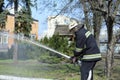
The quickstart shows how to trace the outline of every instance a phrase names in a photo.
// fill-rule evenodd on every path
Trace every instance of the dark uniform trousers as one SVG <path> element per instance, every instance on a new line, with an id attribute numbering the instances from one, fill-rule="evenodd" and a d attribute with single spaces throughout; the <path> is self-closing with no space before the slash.
<path id="1" fill-rule="evenodd" d="M 81 64 L 81 70 L 80 68 L 81 72 L 81 80 L 93 80 L 93 68 L 94 68 L 97 61 L 82 61 Z"/>

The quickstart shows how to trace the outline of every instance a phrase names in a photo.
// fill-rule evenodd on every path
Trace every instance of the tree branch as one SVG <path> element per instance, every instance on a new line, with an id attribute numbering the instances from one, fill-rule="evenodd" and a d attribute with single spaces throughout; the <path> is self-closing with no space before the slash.
<path id="1" fill-rule="evenodd" d="M 108 13 L 106 12 L 108 11 L 97 8 L 92 8 L 90 9 L 98 11 L 105 15 L 106 14 Z"/>
<path id="2" fill-rule="evenodd" d="M 71 1 L 65 5 L 58 14 L 54 17 L 52 18 L 55 18 L 59 15 L 66 9 L 68 8 L 68 7 L 71 3 Z"/>
<path id="3" fill-rule="evenodd" d="M 107 13 L 107 10 L 103 9 L 103 5 L 101 1 L 96 2 L 99 4 L 98 6 L 94 5 L 94 2 L 90 0 L 87 1 L 89 2 L 91 6 L 91 10 L 93 10 L 101 12 L 103 16 L 104 14 L 104 17 Z M 102 7 L 102 8 L 101 9 L 101 7 Z"/>
<path id="4" fill-rule="evenodd" d="M 119 25 L 120 25 L 120 23 L 116 22 L 115 23 Z"/>

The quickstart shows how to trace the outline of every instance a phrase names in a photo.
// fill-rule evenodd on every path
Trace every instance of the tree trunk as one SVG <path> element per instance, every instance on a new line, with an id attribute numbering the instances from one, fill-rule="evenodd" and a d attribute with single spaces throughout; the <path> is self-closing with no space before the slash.
<path id="1" fill-rule="evenodd" d="M 94 0 L 89 0 L 89 3 L 91 6 L 92 11 L 93 15 L 93 26 L 94 32 L 94 36 L 98 45 L 99 46 L 100 46 L 100 42 L 99 38 L 100 32 L 102 21 L 102 17 L 100 12 L 93 9 L 96 8 L 101 8 L 100 5 L 102 4 L 101 1 L 101 0 L 98 1 Z"/>
<path id="2" fill-rule="evenodd" d="M 113 67 L 114 57 L 114 50 L 115 42 L 115 38 L 113 34 L 113 21 L 114 21 L 112 17 L 108 17 L 107 19 L 106 26 L 107 24 L 107 29 L 108 33 L 107 31 L 108 35 L 108 41 L 107 48 L 106 61 L 106 72 L 107 80 L 110 80 L 112 78 L 112 74 L 111 76 Z"/>
<path id="3" fill-rule="evenodd" d="M 14 41 L 14 47 L 13 60 L 15 64 L 18 62 L 17 50 L 18 50 L 17 40 L 15 38 Z M 15 31 L 14 29 L 15 33 L 16 36 L 17 30 L 16 32 L 16 28 L 18 25 L 17 21 L 16 23 L 16 19 L 18 12 L 17 14 L 18 8 L 18 0 L 14 0 L 14 8 L 15 14 L 14 12 L 15 16 L 15 25 L 14 23 L 15 27 Z"/>
<path id="4" fill-rule="evenodd" d="M 99 12 L 97 11 L 93 11 L 93 22 L 94 32 L 94 36 L 99 47 L 100 47 L 100 39 L 99 41 L 100 32 L 102 21 L 102 17 L 101 17 Z"/>
<path id="5" fill-rule="evenodd" d="M 18 46 L 16 40 L 14 40 L 14 47 L 13 58 L 14 64 L 17 64 L 18 62 L 18 54 L 17 56 Z"/>
<path id="6" fill-rule="evenodd" d="M 114 60 L 114 49 L 115 43 L 112 39 L 109 43 L 108 41 L 107 49 L 106 60 L 106 75 L 108 79 L 109 80 L 112 78 L 112 72 Z M 113 38 L 114 38 L 114 37 L 113 36 Z"/>
<path id="7" fill-rule="evenodd" d="M 0 3 L 0 13 L 3 12 L 4 0 L 1 0 Z"/>
<path id="8" fill-rule="evenodd" d="M 85 14 L 85 19 L 84 23 L 88 30 L 91 31 L 92 31 L 91 27 L 90 26 L 89 17 L 88 19 L 89 14 L 88 16 L 89 11 L 86 3 L 82 0 L 81 2 L 83 6 L 84 16 Z"/>

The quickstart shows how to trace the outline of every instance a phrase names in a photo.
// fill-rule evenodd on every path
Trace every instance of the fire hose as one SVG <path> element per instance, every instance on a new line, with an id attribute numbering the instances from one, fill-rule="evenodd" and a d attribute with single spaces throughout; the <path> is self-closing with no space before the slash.
<path id="1" fill-rule="evenodd" d="M 65 58 L 70 60 L 71 57 L 69 56 L 59 52 L 55 50 L 43 45 L 39 43 L 37 43 L 33 41 L 25 39 L 26 41 L 31 43 L 40 47 L 48 50 L 55 53 L 60 55 Z M 81 61 L 79 60 L 77 60 L 77 63 L 80 67 L 81 65 Z"/>

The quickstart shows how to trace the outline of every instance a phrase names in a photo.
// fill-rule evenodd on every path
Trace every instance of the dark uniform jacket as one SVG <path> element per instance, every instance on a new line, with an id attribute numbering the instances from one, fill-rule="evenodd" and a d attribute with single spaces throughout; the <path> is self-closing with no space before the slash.
<path id="1" fill-rule="evenodd" d="M 75 36 L 76 44 L 76 48 L 74 52 L 74 56 L 79 57 L 81 57 L 79 58 L 83 61 L 96 61 L 101 60 L 101 54 L 96 42 L 96 40 L 95 40 L 93 35 L 92 35 L 90 31 L 88 31 L 83 27 L 81 28 L 77 31 L 75 33 L 76 38 Z M 77 26 L 79 26 L 78 24 Z"/>

